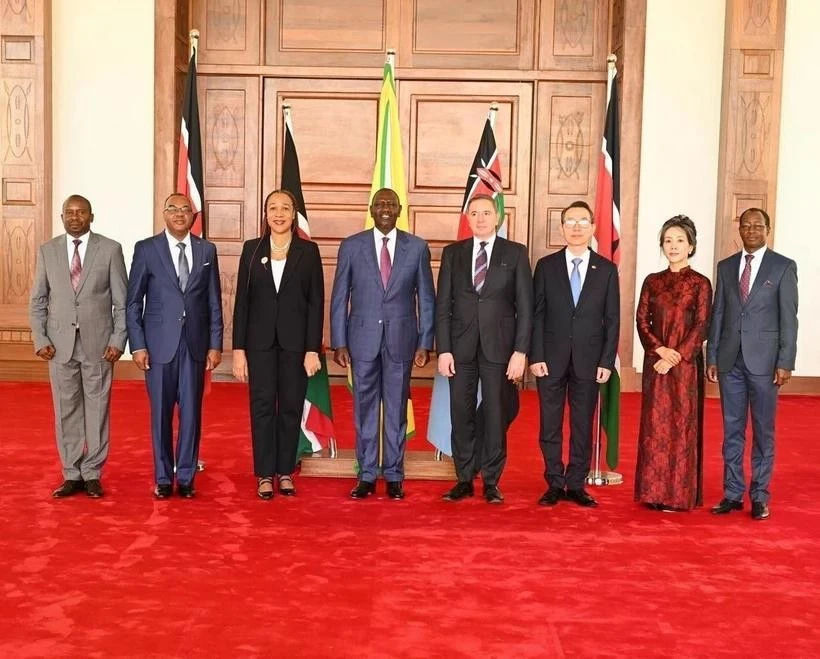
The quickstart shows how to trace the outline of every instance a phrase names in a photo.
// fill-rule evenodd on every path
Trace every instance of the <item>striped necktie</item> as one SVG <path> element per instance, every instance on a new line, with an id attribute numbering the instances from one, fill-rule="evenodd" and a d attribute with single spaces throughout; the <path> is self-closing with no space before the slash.
<path id="1" fill-rule="evenodd" d="M 486 240 L 479 243 L 480 247 L 476 257 L 474 273 L 474 287 L 477 293 L 480 293 L 485 282 L 487 269 L 487 254 L 485 248 L 487 244 Z"/>

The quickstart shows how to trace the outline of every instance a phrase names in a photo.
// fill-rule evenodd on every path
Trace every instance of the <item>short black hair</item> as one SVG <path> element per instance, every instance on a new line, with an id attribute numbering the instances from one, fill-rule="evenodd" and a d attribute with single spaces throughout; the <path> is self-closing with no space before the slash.
<path id="1" fill-rule="evenodd" d="M 62 208 L 70 201 L 77 201 L 84 202 L 88 208 L 89 214 L 93 214 L 91 203 L 88 199 L 81 195 L 77 194 L 71 194 L 64 200 Z"/>
<path id="2" fill-rule="evenodd" d="M 749 214 L 754 213 L 759 213 L 763 217 L 767 230 L 770 230 L 770 218 L 767 212 L 763 209 L 755 207 L 752 207 L 747 209 L 740 214 L 739 220 L 739 224 L 743 222 L 744 218 Z"/>
<path id="3" fill-rule="evenodd" d="M 561 211 L 561 223 L 564 223 L 566 212 L 572 208 L 582 208 L 586 210 L 589 214 L 591 223 L 594 224 L 594 215 L 592 210 L 586 201 L 578 200 L 573 202 Z"/>

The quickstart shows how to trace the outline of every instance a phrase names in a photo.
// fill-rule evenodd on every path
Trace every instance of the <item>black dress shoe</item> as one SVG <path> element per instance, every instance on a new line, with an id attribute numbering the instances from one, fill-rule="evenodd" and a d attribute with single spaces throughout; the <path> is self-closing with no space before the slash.
<path id="1" fill-rule="evenodd" d="M 598 504 L 596 500 L 583 489 L 575 490 L 567 489 L 566 494 L 567 499 L 574 502 L 583 507 L 597 507 Z"/>
<path id="2" fill-rule="evenodd" d="M 100 482 L 98 479 L 92 479 L 90 480 L 86 480 L 84 484 L 86 493 L 88 497 L 95 498 L 101 498 L 104 494 L 104 492 Z"/>
<path id="3" fill-rule="evenodd" d="M 375 492 L 375 483 L 366 481 L 359 481 L 356 487 L 353 488 L 350 493 L 350 497 L 356 499 L 364 499 L 374 494 Z"/>
<path id="4" fill-rule="evenodd" d="M 449 501 L 456 501 L 468 497 L 474 496 L 474 488 L 472 482 L 458 482 L 454 487 L 442 496 L 442 499 Z"/>
<path id="5" fill-rule="evenodd" d="M 165 499 L 169 498 L 173 494 L 172 485 L 168 483 L 161 484 L 157 484 L 154 491 L 154 497 L 158 499 Z"/>
<path id="6" fill-rule="evenodd" d="M 725 498 L 710 510 L 714 514 L 727 514 L 735 510 L 739 511 L 743 509 L 743 503 L 740 501 L 735 501 Z"/>
<path id="7" fill-rule="evenodd" d="M 193 483 L 189 483 L 185 484 L 181 483 L 178 483 L 177 490 L 179 496 L 183 498 L 194 498 L 195 494 Z"/>
<path id="8" fill-rule="evenodd" d="M 483 494 L 485 499 L 488 503 L 495 504 L 499 504 L 503 503 L 504 499 L 503 495 L 497 486 L 493 485 L 485 485 L 483 490 Z"/>
<path id="9" fill-rule="evenodd" d="M 550 487 L 540 498 L 538 501 L 538 505 L 545 506 L 554 506 L 560 501 L 566 498 L 565 492 L 562 488 L 556 487 Z"/>
<path id="10" fill-rule="evenodd" d="M 753 502 L 752 505 L 751 516 L 753 520 L 765 520 L 770 516 L 770 512 L 768 507 L 766 503 L 760 502 Z"/>
<path id="11" fill-rule="evenodd" d="M 52 492 L 52 497 L 57 498 L 64 498 L 83 491 L 84 487 L 84 482 L 81 480 L 65 480 L 57 489 Z"/>
<path id="12" fill-rule="evenodd" d="M 387 485 L 386 493 L 389 498 L 399 500 L 404 498 L 404 493 L 401 482 L 388 482 Z"/>

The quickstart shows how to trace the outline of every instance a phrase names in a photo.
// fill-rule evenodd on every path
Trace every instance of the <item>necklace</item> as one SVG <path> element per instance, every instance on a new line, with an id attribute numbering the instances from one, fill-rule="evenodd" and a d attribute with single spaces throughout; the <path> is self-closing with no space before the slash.
<path id="1" fill-rule="evenodd" d="M 275 242 L 271 241 L 271 248 L 274 253 L 282 254 L 287 252 L 291 243 L 292 239 L 290 239 L 286 244 L 280 247 L 275 244 Z"/>

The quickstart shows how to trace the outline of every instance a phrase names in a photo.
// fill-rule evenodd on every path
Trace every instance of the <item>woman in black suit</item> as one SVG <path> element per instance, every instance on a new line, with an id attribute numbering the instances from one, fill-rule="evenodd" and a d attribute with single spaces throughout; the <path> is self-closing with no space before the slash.
<path id="1" fill-rule="evenodd" d="M 295 494 L 292 475 L 296 466 L 301 419 L 308 378 L 320 370 L 319 352 L 322 340 L 324 305 L 324 287 L 322 263 L 317 245 L 296 235 L 296 200 L 289 191 L 275 190 L 265 199 L 264 212 L 267 226 L 263 237 L 245 241 L 240 259 L 233 321 L 233 374 L 239 381 L 249 381 L 252 445 L 258 497 L 269 500 L 274 495 L 274 478 L 278 476 L 278 487 L 281 494 L 291 496 Z"/>

